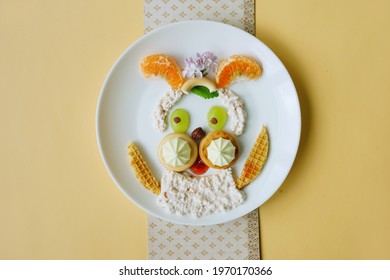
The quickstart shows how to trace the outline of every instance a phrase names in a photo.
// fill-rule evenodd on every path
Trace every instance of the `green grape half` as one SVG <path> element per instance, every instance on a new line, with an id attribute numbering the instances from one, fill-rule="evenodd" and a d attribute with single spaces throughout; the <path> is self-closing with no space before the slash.
<path id="1" fill-rule="evenodd" d="M 215 106 L 210 108 L 207 118 L 208 118 L 208 124 L 211 129 L 216 130 L 222 130 L 226 123 L 227 119 L 227 113 L 224 107 L 219 106 Z"/>
<path id="2" fill-rule="evenodd" d="M 170 124 L 172 128 L 175 132 L 182 132 L 180 133 L 186 132 L 189 126 L 190 117 L 188 112 L 184 109 L 177 109 L 173 111 L 170 116 Z"/>

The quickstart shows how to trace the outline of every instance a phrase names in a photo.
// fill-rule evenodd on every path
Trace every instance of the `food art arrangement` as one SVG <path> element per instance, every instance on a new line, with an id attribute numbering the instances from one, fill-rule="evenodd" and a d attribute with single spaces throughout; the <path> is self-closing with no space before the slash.
<path id="1" fill-rule="evenodd" d="M 145 78 L 157 78 L 164 79 L 169 85 L 171 89 L 160 99 L 153 113 L 153 127 L 160 132 L 165 132 L 170 124 L 174 132 L 163 137 L 156 151 L 159 160 L 164 169 L 161 180 L 157 180 L 135 143 L 129 143 L 128 150 L 130 164 L 139 182 L 147 189 L 156 195 L 158 205 L 175 215 L 190 215 L 197 218 L 214 213 L 227 211 L 236 207 L 243 203 L 245 199 L 243 188 L 250 184 L 260 173 L 267 160 L 269 147 L 268 133 L 264 125 L 255 140 L 250 153 L 238 178 L 234 178 L 232 170 L 240 155 L 240 147 L 237 137 L 244 133 L 247 117 L 243 100 L 227 87 L 234 83 L 245 81 L 249 82 L 260 77 L 262 72 L 260 64 L 252 58 L 241 55 L 233 55 L 219 61 L 215 55 L 207 52 L 186 59 L 183 71 L 172 57 L 164 54 L 154 54 L 143 58 L 140 64 L 141 71 Z M 207 117 L 207 125 L 211 131 L 207 134 L 201 126 L 187 134 L 190 121 L 190 114 L 183 108 L 172 109 L 183 96 L 189 94 L 195 94 L 204 99 L 219 98 L 222 106 L 214 106 L 210 108 Z M 225 127 L 229 117 L 232 125 L 229 132 Z"/>

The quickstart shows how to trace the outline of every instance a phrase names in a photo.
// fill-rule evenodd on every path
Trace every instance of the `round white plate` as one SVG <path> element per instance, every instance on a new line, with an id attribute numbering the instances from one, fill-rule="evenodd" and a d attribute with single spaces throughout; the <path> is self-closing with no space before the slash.
<path id="1" fill-rule="evenodd" d="M 220 23 L 208 21 L 185 21 L 164 26 L 142 37 L 128 48 L 118 59 L 107 76 L 100 94 L 97 110 L 97 135 L 99 147 L 105 166 L 116 184 L 131 201 L 149 213 L 160 218 L 174 223 L 192 225 L 208 225 L 226 222 L 240 217 L 259 207 L 275 193 L 287 176 L 295 158 L 299 143 L 301 124 L 299 101 L 292 81 L 286 69 L 274 53 L 255 37 L 237 28 Z M 159 99 L 170 89 L 166 81 L 145 79 L 139 69 L 140 62 L 145 56 L 157 53 L 169 54 L 184 68 L 184 58 L 209 50 L 221 59 L 236 54 L 247 55 L 260 62 L 263 70 L 262 76 L 257 80 L 237 83 L 229 87 L 244 101 L 248 117 L 246 129 L 243 135 L 238 137 L 241 149 L 241 156 L 233 168 L 236 175 L 240 173 L 253 144 L 263 125 L 267 127 L 270 139 L 269 158 L 260 175 L 248 186 L 244 189 L 246 196 L 245 202 L 236 208 L 226 212 L 213 214 L 200 218 L 174 215 L 157 206 L 157 196 L 144 188 L 137 180 L 129 164 L 127 146 L 129 142 L 137 143 L 157 179 L 161 178 L 163 167 L 158 163 L 157 148 L 160 141 L 166 134 L 173 132 L 170 126 L 165 133 L 154 131 L 152 123 L 152 113 Z M 191 133 L 194 128 L 201 126 L 208 132 L 206 116 L 210 106 L 222 105 L 219 98 L 205 100 L 193 94 L 182 98 L 175 107 L 185 108 L 190 112 L 191 123 L 187 132 Z M 224 129 L 230 132 L 229 122 Z"/>

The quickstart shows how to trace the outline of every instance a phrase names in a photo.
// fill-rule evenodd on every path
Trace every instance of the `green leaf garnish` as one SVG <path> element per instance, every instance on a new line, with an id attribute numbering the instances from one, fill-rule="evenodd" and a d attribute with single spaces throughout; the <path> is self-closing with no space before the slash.
<path id="1" fill-rule="evenodd" d="M 195 86 L 189 91 L 205 99 L 209 99 L 214 98 L 219 96 L 218 91 L 210 92 L 210 91 L 207 87 L 201 86 Z"/>

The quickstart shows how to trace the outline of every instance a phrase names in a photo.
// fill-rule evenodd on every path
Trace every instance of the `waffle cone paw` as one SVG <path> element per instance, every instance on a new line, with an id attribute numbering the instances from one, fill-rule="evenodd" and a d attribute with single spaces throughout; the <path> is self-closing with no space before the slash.
<path id="1" fill-rule="evenodd" d="M 267 160 L 268 154 L 269 144 L 269 140 L 267 131 L 264 125 L 262 129 L 258 136 L 254 145 L 253 146 L 249 156 L 244 165 L 243 171 L 240 175 L 237 180 L 237 189 L 241 189 L 251 183 L 260 173 Z"/>
<path id="2" fill-rule="evenodd" d="M 128 145 L 128 153 L 130 161 L 130 165 L 135 173 L 136 177 L 143 186 L 155 194 L 159 195 L 160 193 L 160 186 L 158 182 L 154 176 L 153 176 L 151 171 L 147 164 L 141 155 L 140 152 L 136 146 L 132 143 Z"/>

